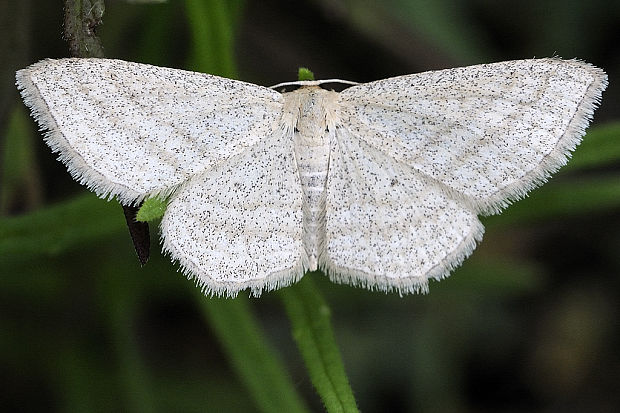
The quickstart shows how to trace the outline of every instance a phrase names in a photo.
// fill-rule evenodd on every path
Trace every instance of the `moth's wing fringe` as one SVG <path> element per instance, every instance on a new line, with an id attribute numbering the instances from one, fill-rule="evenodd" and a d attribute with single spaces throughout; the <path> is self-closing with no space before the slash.
<path id="1" fill-rule="evenodd" d="M 54 153 L 58 153 L 58 160 L 65 164 L 70 174 L 76 181 L 85 186 L 99 197 L 109 200 L 116 197 L 123 205 L 137 205 L 145 199 L 154 196 L 165 198 L 177 189 L 176 186 L 146 193 L 140 193 L 124 185 L 113 182 L 87 164 L 83 157 L 75 150 L 64 136 L 58 124 L 52 115 L 49 107 L 42 97 L 39 90 L 32 80 L 30 74 L 39 67 L 48 63 L 47 59 L 16 72 L 16 85 L 26 105 L 30 110 L 32 115 L 44 136 L 44 140 Z"/>
<path id="2" fill-rule="evenodd" d="M 414 293 L 426 294 L 429 290 L 428 285 L 430 279 L 440 280 L 446 278 L 471 254 L 482 239 L 484 232 L 484 225 L 477 219 L 471 231 L 452 252 L 445 256 L 443 260 L 426 273 L 424 277 L 414 277 L 390 278 L 383 276 L 378 276 L 366 272 L 337 265 L 332 262 L 327 253 L 322 254 L 320 258 L 320 268 L 328 276 L 330 280 L 337 283 L 363 287 L 374 291 L 391 292 L 396 292 L 401 296 Z"/>
<path id="3" fill-rule="evenodd" d="M 538 166 L 523 176 L 521 180 L 503 188 L 489 198 L 477 201 L 478 213 L 484 215 L 496 214 L 513 203 L 525 197 L 532 190 L 547 182 L 550 177 L 569 161 L 572 153 L 580 143 L 593 116 L 595 109 L 599 106 L 603 92 L 608 84 L 607 76 L 603 70 L 590 64 L 576 59 L 561 61 L 573 64 L 585 69 L 593 76 L 594 80 L 587 89 L 581 102 L 563 134 L 559 139 L 554 149 L 546 155 Z"/>
<path id="4" fill-rule="evenodd" d="M 23 99 L 44 135 L 44 140 L 54 152 L 59 153 L 58 159 L 63 162 L 74 179 L 87 187 L 101 197 L 109 199 L 117 197 L 122 204 L 136 204 L 151 196 L 167 197 L 179 187 L 166 188 L 152 193 L 140 193 L 123 185 L 112 182 L 87 164 L 83 157 L 73 149 L 63 134 L 36 86 L 30 78 L 30 71 L 46 61 L 16 72 L 16 84 Z M 538 166 L 524 176 L 521 181 L 505 187 L 489 198 L 476 202 L 478 213 L 486 215 L 497 213 L 515 201 L 525 197 L 528 192 L 546 182 L 550 175 L 566 164 L 572 152 L 579 144 L 608 83 L 606 74 L 598 67 L 573 59 L 571 63 L 587 69 L 594 78 L 576 112 L 556 146 Z M 369 289 L 387 292 L 393 291 L 403 294 L 428 292 L 428 279 L 444 279 L 470 255 L 482 237 L 484 230 L 482 224 L 477 221 L 475 228 L 458 246 L 423 277 L 393 278 L 381 277 L 358 270 L 335 265 L 325 253 L 320 258 L 320 266 L 333 282 L 363 286 Z M 200 272 L 192 261 L 183 257 L 176 257 L 166 239 L 162 239 L 163 251 L 180 264 L 180 269 L 189 279 L 193 279 L 205 294 L 218 296 L 235 297 L 241 290 L 250 289 L 251 295 L 258 296 L 263 292 L 291 285 L 302 278 L 307 268 L 307 263 L 301 258 L 294 267 L 273 272 L 263 279 L 236 283 L 217 282 Z"/>

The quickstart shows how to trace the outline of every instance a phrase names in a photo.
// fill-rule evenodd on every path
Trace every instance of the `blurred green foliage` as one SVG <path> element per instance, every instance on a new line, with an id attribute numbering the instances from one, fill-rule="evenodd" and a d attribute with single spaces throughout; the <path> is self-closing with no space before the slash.
<path id="1" fill-rule="evenodd" d="M 171 0 L 163 4 L 108 1 L 100 33 L 106 56 L 203 71 L 268 84 L 294 79 L 296 67 L 308 64 L 320 78 L 338 77 L 361 81 L 410 72 L 487 61 L 553 55 L 582 58 L 606 69 L 611 81 L 594 124 L 567 166 L 545 186 L 499 215 L 482 218 L 488 230 L 480 247 L 449 279 L 431 285 L 430 295 L 398 297 L 330 283 L 321 275 L 307 274 L 331 308 L 331 320 L 358 406 L 365 412 L 556 411 L 618 411 L 620 399 L 615 389 L 620 372 L 618 315 L 620 254 L 619 95 L 613 80 L 620 71 L 614 35 L 620 10 L 619 1 L 524 2 L 365 0 L 265 1 Z M 175 271 L 176 267 L 156 251 L 146 267 L 138 266 L 118 203 L 101 201 L 73 182 L 44 144 L 11 85 L 13 71 L 44 57 L 66 56 L 69 50 L 60 37 L 63 15 L 59 2 L 7 0 L 6 10 L 28 10 L 21 14 L 0 13 L 3 23 L 2 62 L 2 102 L 12 102 L 0 111 L 0 371 L 3 392 L 0 401 L 2 411 L 321 411 L 322 406 L 294 343 L 279 293 L 252 299 L 209 299 Z M 307 302 L 293 292 L 284 299 L 287 308 Z M 304 317 L 324 307 L 308 305 Z M 17 55 L 12 45 L 27 45 Z"/>

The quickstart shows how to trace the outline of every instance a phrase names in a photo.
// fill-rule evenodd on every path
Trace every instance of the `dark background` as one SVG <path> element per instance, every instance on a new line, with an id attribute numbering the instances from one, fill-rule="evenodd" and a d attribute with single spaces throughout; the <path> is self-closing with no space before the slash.
<path id="1" fill-rule="evenodd" d="M 164 4 L 136 4 L 108 0 L 103 26 L 98 29 L 108 57 L 182 68 L 210 65 L 212 73 L 233 73 L 240 79 L 266 85 L 295 80 L 298 66 L 308 66 L 317 77 L 368 81 L 401 74 L 503 60 L 553 56 L 576 57 L 606 69 L 610 83 L 590 130 L 606 137 L 588 166 L 565 171 L 499 217 L 484 218 L 488 233 L 468 262 L 445 281 L 431 283 L 429 295 L 400 297 L 340 285 L 315 277 L 331 308 L 336 335 L 360 410 L 367 412 L 612 412 L 620 410 L 620 347 L 618 271 L 620 267 L 620 203 L 618 141 L 620 49 L 620 1 L 417 1 L 393 0 L 378 2 L 364 0 L 262 1 L 171 0 Z M 232 369 L 216 333 L 205 316 L 194 288 L 159 251 L 155 226 L 151 261 L 140 269 L 118 205 L 90 199 L 43 143 L 14 89 L 13 71 L 43 58 L 69 56 L 62 36 L 62 1 L 0 0 L 0 161 L 0 410 L 12 411 L 257 411 L 256 405 Z M 296 349 L 278 295 L 270 293 L 249 302 L 270 342 L 277 348 L 295 384 L 313 410 L 322 410 Z M 73 214 L 54 214 L 55 209 L 84 198 L 89 207 Z M 215 31 L 213 10 L 227 10 L 231 24 Z M 196 3 L 204 7 L 205 14 L 196 14 Z"/>

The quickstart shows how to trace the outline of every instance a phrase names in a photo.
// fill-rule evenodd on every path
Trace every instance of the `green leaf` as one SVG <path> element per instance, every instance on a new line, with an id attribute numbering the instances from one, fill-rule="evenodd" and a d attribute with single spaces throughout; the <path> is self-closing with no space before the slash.
<path id="1" fill-rule="evenodd" d="M 458 61 L 476 63 L 489 57 L 489 52 L 483 47 L 485 34 L 480 25 L 472 24 L 469 18 L 471 5 L 465 2 L 454 0 L 390 0 L 383 2 L 355 1 L 344 2 L 339 6 L 346 10 L 346 23 L 365 36 L 380 44 L 384 50 L 391 50 L 398 55 L 407 56 L 407 51 L 398 43 L 421 36 L 427 44 L 432 45 L 432 54 L 447 56 Z M 426 58 L 422 53 L 416 53 L 410 46 L 406 49 L 409 54 L 415 54 L 417 60 Z"/>
<path id="2" fill-rule="evenodd" d="M 162 217 L 165 212 L 167 205 L 167 201 L 157 198 L 150 198 L 145 200 L 138 212 L 136 216 L 136 220 L 142 222 L 148 222 L 153 221 Z"/>
<path id="3" fill-rule="evenodd" d="M 304 278 L 296 284 L 281 291 L 280 294 L 283 301 L 292 326 L 293 335 L 309 371 L 312 382 L 323 402 L 328 412 L 333 413 L 358 412 L 353 393 L 350 387 L 336 342 L 330 320 L 330 309 L 311 279 L 311 274 L 307 274 Z"/>
<path id="4" fill-rule="evenodd" d="M 236 372 L 250 392 L 262 412 L 305 412 L 309 411 L 298 394 L 275 351 L 265 338 L 258 326 L 258 322 L 250 311 L 247 299 L 240 297 L 233 299 L 206 299 L 201 293 L 197 300 L 200 304 L 205 316 L 216 333 Z"/>
<path id="5" fill-rule="evenodd" d="M 125 230 L 125 223 L 118 202 L 106 202 L 98 198 L 93 194 L 86 194 L 67 201 L 23 216 L 11 217 L 0 217 L 0 260 L 10 257 L 26 254 L 30 255 L 45 254 L 56 255 L 74 246 L 102 238 Z"/>
<path id="6" fill-rule="evenodd" d="M 615 122 L 589 129 L 580 146 L 576 149 L 567 165 L 561 169 L 561 172 L 571 171 L 581 169 L 604 166 L 610 164 L 620 162 L 620 122 Z"/>
<path id="7" fill-rule="evenodd" d="M 314 73 L 308 69 L 304 67 L 300 67 L 298 70 L 298 80 L 301 81 L 310 81 L 315 80 Z"/>
<path id="8" fill-rule="evenodd" d="M 545 272 L 537 263 L 521 257 L 517 259 L 509 255 L 499 254 L 483 254 L 484 240 L 483 246 L 464 262 L 447 280 L 435 281 L 431 283 L 431 295 L 436 296 L 446 295 L 453 296 L 455 292 L 459 294 L 492 297 L 501 297 L 505 300 L 516 297 L 520 297 L 536 292 L 545 282 Z"/>
<path id="9" fill-rule="evenodd" d="M 190 61 L 190 69 L 231 78 L 236 78 L 236 70 L 234 58 L 233 35 L 233 29 L 240 11 L 240 1 L 200 0 L 186 0 L 185 4 L 188 21 L 192 36 L 192 45 Z"/>
<path id="10" fill-rule="evenodd" d="M 574 152 L 571 160 L 562 168 L 558 177 L 554 178 L 547 184 L 533 191 L 529 196 L 509 207 L 503 214 L 484 218 L 485 226 L 489 227 L 529 222 L 539 222 L 545 220 L 600 212 L 620 206 L 620 178 L 614 174 L 574 177 L 568 174 L 581 170 L 616 164 L 620 161 L 620 123 L 616 122 L 596 127 L 589 130 L 582 143 Z"/>
<path id="11" fill-rule="evenodd" d="M 510 206 L 504 214 L 484 218 L 484 226 L 490 227 L 500 225 L 514 225 L 518 223 L 533 222 L 582 214 L 589 214 L 620 207 L 620 176 L 614 175 L 606 177 L 582 178 L 564 182 L 554 182 L 546 185 L 536 190 L 528 197 Z"/>
<path id="12" fill-rule="evenodd" d="M 38 167 L 35 157 L 35 150 L 34 137 L 31 131 L 31 121 L 28 116 L 24 105 L 19 104 L 15 106 L 9 118 L 5 134 L 4 147 L 0 152 L 4 156 L 0 161 L 0 177 L 2 181 L 0 185 L 0 215 L 7 215 L 15 205 L 20 205 L 16 208 L 31 210 L 41 202 L 41 192 Z"/>

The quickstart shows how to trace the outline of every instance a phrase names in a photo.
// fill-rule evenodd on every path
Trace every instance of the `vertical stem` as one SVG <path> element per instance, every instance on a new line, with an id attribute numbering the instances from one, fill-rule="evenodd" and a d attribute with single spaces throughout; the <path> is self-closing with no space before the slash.
<path id="1" fill-rule="evenodd" d="M 112 316 L 110 326 L 120 360 L 121 374 L 121 380 L 126 390 L 127 400 L 133 411 L 154 411 L 154 403 L 147 382 L 147 373 L 140 359 L 140 355 L 131 328 L 131 323 L 135 310 L 126 294 L 119 294 L 120 290 L 111 292 L 109 298 L 107 314 Z M 105 56 L 102 45 L 96 34 L 97 27 L 101 25 L 105 7 L 104 0 L 65 0 L 65 23 L 64 38 L 68 43 L 72 56 L 86 58 L 101 58 Z M 128 227 L 140 260 L 144 264 L 148 258 L 148 250 L 150 242 L 148 224 L 144 222 L 135 222 L 137 207 L 123 206 Z"/>
<path id="2" fill-rule="evenodd" d="M 104 52 L 100 41 L 96 34 L 97 27 L 102 23 L 102 19 L 105 9 L 105 5 L 103 0 L 65 0 L 65 25 L 64 36 L 70 47 L 71 54 L 76 57 L 104 57 Z"/>
<path id="3" fill-rule="evenodd" d="M 205 299 L 204 294 L 198 293 L 200 304 L 206 317 L 221 343 L 223 349 L 227 354 L 235 371 L 250 393 L 256 403 L 257 407 L 261 412 L 304 413 L 309 411 L 286 371 L 275 350 L 268 341 L 259 327 L 258 322 L 251 310 L 248 300 L 241 297 L 234 299 Z"/>
<path id="4" fill-rule="evenodd" d="M 284 289 L 280 294 L 291 322 L 293 335 L 306 364 L 313 384 L 329 413 L 357 413 L 358 411 L 353 393 L 349 383 L 335 338 L 330 320 L 330 309 L 310 278 L 311 274 L 307 274 L 304 278 L 294 286 Z"/>
<path id="5" fill-rule="evenodd" d="M 104 58 L 104 53 L 103 47 L 96 33 L 97 26 L 101 25 L 105 8 L 104 0 L 65 0 L 64 38 L 68 43 L 72 56 L 86 58 Z M 144 222 L 137 222 L 135 218 L 140 205 L 136 206 L 122 205 L 128 229 L 139 260 L 143 266 L 148 260 L 150 253 L 150 237 L 148 223 Z"/>

